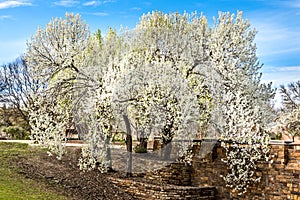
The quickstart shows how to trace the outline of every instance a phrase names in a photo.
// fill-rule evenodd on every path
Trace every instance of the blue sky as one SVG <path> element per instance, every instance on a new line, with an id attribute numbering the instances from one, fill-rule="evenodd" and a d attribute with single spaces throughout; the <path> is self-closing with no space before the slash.
<path id="1" fill-rule="evenodd" d="M 95 1 L 87 0 L 83 1 L 75 0 L 0 0 L 0 65 L 13 61 L 26 50 L 26 41 L 36 32 L 38 25 L 43 27 L 54 17 L 64 17 L 65 12 L 79 13 L 89 25 L 92 32 L 100 28 L 104 34 L 110 26 L 118 30 L 121 25 L 129 28 L 133 28 L 140 18 L 142 14 L 157 10 L 165 12 L 173 12 L 177 11 L 181 13 L 185 11 L 190 12 L 196 11 L 207 16 L 212 27 L 213 16 L 217 16 L 219 11 L 227 11 L 235 13 L 239 10 L 244 12 L 244 17 L 248 18 L 253 28 L 257 29 L 258 33 L 256 39 L 257 47 L 257 51 L 260 62 L 264 64 L 263 71 L 263 82 L 272 81 L 275 86 L 293 81 L 300 80 L 300 0 L 281 1 L 277 0 L 195 0 L 162 0 L 146 1 L 136 0 L 132 1 L 124 0 L 109 0 Z"/>

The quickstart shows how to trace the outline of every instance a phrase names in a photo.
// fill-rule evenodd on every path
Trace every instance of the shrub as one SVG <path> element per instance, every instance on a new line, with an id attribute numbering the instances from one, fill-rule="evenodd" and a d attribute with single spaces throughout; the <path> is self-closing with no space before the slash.
<path id="1" fill-rule="evenodd" d="M 10 126 L 6 128 L 3 131 L 7 133 L 11 138 L 12 139 L 30 139 L 30 135 L 28 131 L 24 130 L 22 127 L 16 126 Z"/>
<path id="2" fill-rule="evenodd" d="M 134 147 L 134 152 L 137 153 L 147 153 L 147 148 L 140 146 L 140 144 L 138 144 L 138 145 Z"/>
<path id="3" fill-rule="evenodd" d="M 123 134 L 126 134 L 124 133 L 115 133 L 112 138 L 112 142 L 120 142 L 124 144 L 125 144 L 125 139 L 123 138 Z"/>

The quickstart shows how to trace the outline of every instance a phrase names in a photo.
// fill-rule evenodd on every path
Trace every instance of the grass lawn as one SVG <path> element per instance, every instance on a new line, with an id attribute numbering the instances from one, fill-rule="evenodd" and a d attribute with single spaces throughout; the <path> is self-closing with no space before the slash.
<path id="1" fill-rule="evenodd" d="M 19 169 L 15 166 L 11 165 L 10 159 L 17 159 L 18 157 L 29 156 L 33 155 L 37 152 L 26 144 L 14 143 L 6 143 L 0 141 L 0 199 L 14 200 L 15 199 L 47 199 L 52 200 L 67 199 L 66 197 L 62 196 L 48 186 L 44 183 L 38 182 L 31 179 L 25 177 L 20 173 L 18 173 Z"/>

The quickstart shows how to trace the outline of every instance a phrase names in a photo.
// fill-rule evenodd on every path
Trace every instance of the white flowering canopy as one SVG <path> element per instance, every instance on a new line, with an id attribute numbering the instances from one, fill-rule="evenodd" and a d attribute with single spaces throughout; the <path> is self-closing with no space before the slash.
<path id="1" fill-rule="evenodd" d="M 201 113 L 198 109 L 198 103 L 196 94 L 189 85 L 189 82 L 182 77 L 172 66 L 172 63 L 164 62 L 166 63 L 158 63 L 155 65 L 149 64 L 137 69 L 128 69 L 127 65 L 123 66 L 121 65 L 120 75 L 112 88 L 113 93 L 112 100 L 113 110 L 117 119 L 122 120 L 122 116 L 125 112 L 130 117 L 136 117 L 138 114 L 138 119 L 131 118 L 132 121 L 138 120 L 144 127 L 147 131 L 160 132 L 169 122 L 168 114 L 175 118 L 176 129 L 173 134 L 175 140 L 185 140 L 192 141 L 195 137 L 196 131 L 199 127 L 198 121 Z M 140 108 L 144 108 L 144 110 L 139 110 Z M 121 71 L 125 69 L 125 73 Z M 152 132 L 148 132 L 149 136 Z M 125 132 L 125 127 L 122 128 Z"/>
<path id="2" fill-rule="evenodd" d="M 227 13 L 220 13 L 218 19 L 215 19 L 215 26 L 211 30 L 211 37 L 210 46 L 212 67 L 208 69 L 207 67 L 202 69 L 207 78 L 204 82 L 208 87 L 212 98 L 214 106 L 212 106 L 209 130 L 220 138 L 228 156 L 223 160 L 228 166 L 229 172 L 224 178 L 226 184 L 230 187 L 238 194 L 242 194 L 246 192 L 249 185 L 254 182 L 258 182 L 261 178 L 255 176 L 255 170 L 258 161 L 270 159 L 267 154 L 269 150 L 268 145 L 269 135 L 265 132 L 273 116 L 270 104 L 270 99 L 274 97 L 274 90 L 271 89 L 271 84 L 267 85 L 260 83 L 261 74 L 259 70 L 261 66 L 258 61 L 256 54 L 256 47 L 253 41 L 255 36 L 256 31 L 251 29 L 248 21 L 242 18 L 242 13 L 240 11 L 237 16 Z"/>
<path id="3" fill-rule="evenodd" d="M 89 30 L 87 24 L 82 21 L 79 14 L 75 15 L 71 13 L 66 13 L 65 19 L 59 18 L 54 18 L 48 23 L 44 29 L 40 28 L 37 30 L 36 34 L 27 44 L 28 47 L 25 56 L 25 58 L 29 66 L 34 66 L 35 74 L 39 75 L 39 80 L 50 80 L 55 75 L 61 71 L 66 69 L 70 69 L 76 71 L 80 68 L 84 55 L 82 54 L 87 46 L 89 35 Z"/>
<path id="4" fill-rule="evenodd" d="M 123 32 L 119 35 L 111 29 L 105 37 L 89 37 L 86 24 L 81 22 L 78 15 L 66 14 L 66 20 L 55 19 L 43 30 L 39 29 L 36 35 L 28 45 L 27 60 L 29 64 L 35 66 L 35 71 L 43 81 L 55 78 L 62 80 L 61 76 L 68 75 L 71 88 L 77 85 L 80 90 L 76 96 L 80 123 L 87 127 L 86 139 L 88 144 L 87 148 L 83 149 L 83 156 L 79 163 L 82 169 L 98 168 L 102 172 L 108 164 L 109 142 L 112 130 L 116 126 L 125 131 L 123 120 L 124 115 L 128 116 L 132 127 L 141 132 L 145 133 L 146 137 L 155 132 L 162 132 L 162 137 L 167 141 L 175 140 L 180 141 L 184 140 L 189 142 L 180 144 L 182 148 L 178 153 L 180 157 L 186 153 L 192 140 L 200 130 L 206 128 L 210 136 L 230 143 L 223 143 L 227 153 L 227 158 L 223 160 L 228 164 L 229 172 L 224 178 L 228 186 L 239 193 L 245 192 L 250 183 L 260 181 L 254 174 L 257 162 L 262 159 L 268 159 L 267 154 L 268 135 L 263 131 L 267 128 L 271 115 L 269 101 L 275 94 L 270 85 L 260 84 L 261 74 L 254 41 L 256 31 L 250 28 L 249 22 L 242 17 L 242 12 L 238 12 L 236 16 L 229 13 L 219 13 L 219 17 L 215 21 L 214 27 L 209 27 L 206 17 L 196 13 L 188 14 L 153 12 L 142 16 L 141 20 L 133 30 Z M 55 31 L 58 26 L 61 31 Z"/>

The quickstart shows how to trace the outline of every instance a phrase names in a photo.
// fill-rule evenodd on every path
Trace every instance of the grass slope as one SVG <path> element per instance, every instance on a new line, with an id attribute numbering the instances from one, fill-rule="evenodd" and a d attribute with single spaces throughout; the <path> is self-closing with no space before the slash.
<path id="1" fill-rule="evenodd" d="M 51 189 L 44 184 L 30 179 L 23 176 L 22 174 L 18 173 L 18 167 L 12 166 L 10 160 L 13 159 L 17 159 L 24 156 L 31 156 L 35 153 L 33 149 L 29 148 L 27 144 L 13 143 L 6 143 L 0 141 L 0 199 L 14 200 L 14 199 L 18 200 L 25 199 L 43 199 L 47 200 L 47 199 L 51 200 L 55 199 L 60 200 L 68 199 L 65 197 L 60 195 L 55 191 Z"/>

